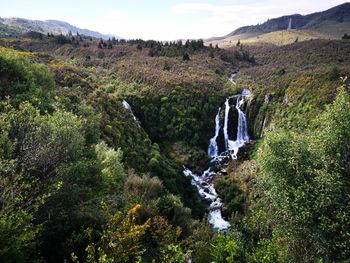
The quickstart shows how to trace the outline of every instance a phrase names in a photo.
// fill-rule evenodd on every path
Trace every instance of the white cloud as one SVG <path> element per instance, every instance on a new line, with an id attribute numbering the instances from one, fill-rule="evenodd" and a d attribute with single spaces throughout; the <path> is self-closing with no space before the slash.
<path id="1" fill-rule="evenodd" d="M 125 23 L 128 19 L 128 13 L 118 10 L 110 10 L 112 11 L 98 13 L 94 14 L 93 19 L 89 18 L 76 18 L 70 19 L 70 22 L 75 25 L 80 25 L 83 27 L 100 32 L 106 34 L 120 34 L 122 33 L 116 33 L 121 31 L 121 29 Z"/>
<path id="2" fill-rule="evenodd" d="M 239 27 L 247 25 L 251 25 L 265 22 L 267 19 L 287 15 L 298 13 L 305 15 L 313 12 L 322 11 L 344 2 L 344 0 L 310 0 L 306 1 L 302 0 L 266 0 L 250 2 L 249 3 L 235 0 L 220 1 L 218 4 L 198 3 L 188 3 L 173 5 L 171 11 L 179 15 L 196 14 L 202 14 L 204 11 L 207 16 L 204 21 L 203 29 L 199 30 L 203 33 L 202 37 L 217 36 L 223 35 L 228 33 Z M 198 37 L 197 31 L 193 33 Z"/>
<path id="3" fill-rule="evenodd" d="M 85 10 L 79 5 L 73 5 L 67 0 L 62 0 L 54 6 L 44 8 L 33 5 L 31 13 L 23 6 L 21 10 L 14 5 L 10 5 L 11 1 L 0 0 L 0 5 L 4 6 L 2 16 L 17 16 L 35 19 L 54 19 L 66 21 L 81 28 L 86 28 L 108 34 L 114 34 L 127 38 L 137 38 L 167 40 L 173 40 L 183 38 L 205 38 L 213 36 L 223 36 L 242 26 L 264 23 L 267 19 L 297 13 L 306 14 L 326 10 L 347 0 L 214 0 L 191 0 L 187 2 L 183 0 L 164 1 L 161 5 L 156 4 L 161 0 L 154 1 L 150 0 L 146 7 L 137 4 L 137 0 L 125 1 L 126 5 L 95 5 L 90 2 L 101 2 L 96 0 L 88 2 Z M 171 5 L 171 3 L 180 3 L 180 4 Z M 36 0 L 37 3 L 44 0 Z M 119 0 L 109 0 L 115 2 Z"/>
<path id="4" fill-rule="evenodd" d="M 202 3 L 183 3 L 181 4 L 180 4 L 172 6 L 172 10 L 174 13 L 181 14 L 189 14 L 201 12 L 212 12 L 215 10 L 215 6 L 210 4 Z"/>

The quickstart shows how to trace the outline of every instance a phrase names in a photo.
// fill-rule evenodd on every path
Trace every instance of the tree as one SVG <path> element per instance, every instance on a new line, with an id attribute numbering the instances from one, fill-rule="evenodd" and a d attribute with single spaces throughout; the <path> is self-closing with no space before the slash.
<path id="1" fill-rule="evenodd" d="M 267 136 L 259 158 L 261 169 L 256 189 L 261 197 L 257 204 L 258 209 L 255 213 L 259 218 L 259 223 L 262 219 L 270 224 L 261 224 L 261 228 L 270 227 L 275 245 L 279 244 L 276 250 L 280 261 L 284 261 L 288 258 L 294 261 L 315 261 L 321 258 L 326 261 L 339 261 L 349 258 L 350 253 L 348 236 L 350 223 L 349 196 L 343 194 L 350 192 L 350 185 L 348 180 L 350 168 L 350 97 L 342 86 L 334 103 L 329 107 L 325 113 L 316 120 L 317 133 L 312 132 L 304 134 L 288 131 L 275 132 Z"/>
<path id="2" fill-rule="evenodd" d="M 48 69 L 46 66 L 38 63 L 34 63 L 28 59 L 17 55 L 15 52 L 6 50 L 0 53 L 0 74 L 5 77 L 0 79 L 0 99 L 5 99 L 6 97 L 10 97 L 10 103 L 17 108 L 23 101 L 28 101 L 39 108 L 42 112 L 47 111 L 51 112 L 53 110 L 51 105 L 52 103 L 52 95 L 55 85 L 52 73 Z"/>
<path id="3" fill-rule="evenodd" d="M 207 55 L 211 58 L 214 58 L 215 56 L 213 51 L 211 50 L 209 50 L 209 54 Z"/>
<path id="4" fill-rule="evenodd" d="M 350 35 L 346 34 L 344 34 L 342 38 L 344 40 L 350 39 Z"/>
<path id="5" fill-rule="evenodd" d="M 142 50 L 143 49 L 141 45 L 142 44 L 137 44 L 137 48 L 138 50 Z"/>
<path id="6" fill-rule="evenodd" d="M 40 211 L 48 199 L 61 188 L 63 182 L 59 181 L 62 165 L 79 158 L 84 140 L 81 130 L 81 121 L 71 113 L 58 111 L 50 115 L 41 115 L 39 111 L 27 102 L 20 104 L 18 111 L 8 103 L 1 104 L 2 112 L 0 116 L 0 164 L 1 184 L 0 193 L 1 197 L 0 220 L 0 242 L 1 246 L 0 253 L 0 258 L 7 262 L 19 260 L 24 261 L 34 253 L 34 248 L 37 244 L 36 240 L 42 229 L 40 217 Z"/>
<path id="7" fill-rule="evenodd" d="M 141 241 L 146 232 L 150 227 L 151 221 L 146 219 L 146 222 L 138 222 L 138 212 L 142 207 L 138 204 L 130 209 L 126 215 L 119 212 L 109 215 L 109 219 L 107 227 L 104 231 L 102 237 L 102 246 L 96 246 L 93 242 L 86 248 L 87 254 L 87 260 L 97 257 L 101 263 L 102 259 L 106 262 L 134 262 L 140 260 L 142 255 L 146 252 Z"/>
<path id="8" fill-rule="evenodd" d="M 183 60 L 185 61 L 189 61 L 190 59 L 190 57 L 188 53 L 186 51 L 183 55 Z"/>
<path id="9" fill-rule="evenodd" d="M 230 233 L 226 235 L 222 233 L 219 233 L 215 239 L 212 245 L 211 252 L 214 262 L 223 263 L 231 263 L 235 262 L 235 257 L 236 259 L 239 250 L 239 246 L 237 244 L 235 240 L 236 238 L 234 232 L 230 232 Z"/>
<path id="10" fill-rule="evenodd" d="M 113 148 L 109 148 L 103 141 L 95 146 L 95 150 L 97 155 L 97 159 L 101 164 L 101 169 L 102 175 L 104 182 L 105 188 L 108 193 L 111 193 L 121 191 L 123 185 L 126 178 L 126 173 L 125 173 L 123 165 L 121 161 L 122 157 L 122 153 L 119 148 L 116 152 Z"/>

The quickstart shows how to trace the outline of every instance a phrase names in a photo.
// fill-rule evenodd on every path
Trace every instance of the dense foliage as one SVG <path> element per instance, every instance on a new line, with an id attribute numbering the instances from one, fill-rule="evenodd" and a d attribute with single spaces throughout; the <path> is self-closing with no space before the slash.
<path id="1" fill-rule="evenodd" d="M 233 51 L 203 46 L 203 40 L 167 43 L 137 40 L 123 41 L 114 39 L 103 41 L 80 36 L 51 36 L 37 37 L 29 46 L 24 40 L 21 48 L 43 48 L 42 41 L 55 50 L 55 58 L 46 54 L 0 48 L 0 262 L 184 262 L 186 258 L 196 262 L 322 262 L 346 261 L 350 256 L 349 232 L 350 216 L 349 211 L 350 101 L 349 88 L 345 84 L 338 89 L 336 99 L 332 88 L 339 83 L 344 67 L 330 66 L 320 73 L 292 75 L 288 67 L 274 67 L 271 74 L 258 80 L 259 86 L 253 89 L 253 96 L 247 110 L 253 137 L 265 136 L 259 140 L 248 159 L 230 162 L 226 172 L 214 181 L 215 187 L 225 203 L 223 211 L 232 224 L 232 229 L 226 233 L 215 233 L 207 222 L 204 207 L 189 179 L 182 175 L 182 164 L 200 172 L 208 163 L 206 150 L 215 125 L 214 120 L 217 109 L 227 96 L 243 87 L 239 80 L 252 87 L 251 80 L 238 79 L 238 86 L 232 87 L 226 79 L 225 63 L 247 66 L 246 73 L 267 69 L 257 63 L 249 50 L 239 46 Z M 123 106 L 122 99 L 129 101 L 133 112 Z M 145 77 L 150 71 L 155 79 Z M 133 68 L 141 70 L 132 73 Z"/>
<path id="2" fill-rule="evenodd" d="M 30 262 L 34 261 L 61 262 L 65 260 L 79 262 L 109 261 L 114 262 L 137 261 L 142 258 L 146 262 L 182 262 L 184 256 L 190 257 L 190 246 L 196 246 L 197 242 L 207 244 L 213 237 L 209 226 L 192 219 L 203 215 L 203 207 L 188 179 L 182 175 L 181 163 L 170 160 L 150 138 L 134 119 L 129 110 L 125 109 L 114 90 L 101 88 L 88 93 L 81 88 L 87 84 L 81 81 L 79 75 L 67 74 L 64 79 L 60 79 L 61 70 L 57 70 L 52 74 L 45 65 L 36 63 L 24 53 L 1 49 L 1 76 L 0 83 L 2 89 L 0 123 L 1 167 L 0 256 L 1 262 Z M 184 139 L 191 134 L 181 131 L 186 127 L 175 123 L 171 126 L 180 130 L 166 136 L 169 140 Z M 210 235 L 192 237 L 194 231 L 200 231 L 203 226 Z M 173 109 L 164 103 L 163 118 L 168 118 L 166 112 Z M 154 141 L 161 140 L 154 132 Z M 182 91 L 175 89 L 174 94 Z"/>
<path id="3" fill-rule="evenodd" d="M 230 210 L 241 215 L 233 218 L 237 231 L 241 232 L 241 236 L 233 239 L 237 242 L 244 242 L 240 248 L 244 250 L 245 260 L 253 262 L 335 262 L 347 260 L 350 256 L 349 245 L 349 229 L 350 219 L 348 194 L 349 190 L 350 122 L 350 94 L 344 86 L 339 89 L 337 97 L 331 106 L 327 107 L 326 111 L 310 124 L 307 130 L 301 131 L 280 128 L 270 132 L 266 135 L 257 155 L 259 171 L 254 174 L 253 178 L 249 178 L 253 164 L 247 167 L 245 162 L 236 171 L 237 175 L 233 174 L 226 178 L 219 179 L 216 185 L 219 192 L 223 192 L 224 200 Z M 243 205 L 248 205 L 248 209 L 242 211 Z M 243 183 L 239 178 L 246 178 Z"/>

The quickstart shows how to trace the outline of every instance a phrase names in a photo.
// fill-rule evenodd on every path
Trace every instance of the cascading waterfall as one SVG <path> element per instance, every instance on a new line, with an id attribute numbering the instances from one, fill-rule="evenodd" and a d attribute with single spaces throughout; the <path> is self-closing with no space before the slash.
<path id="1" fill-rule="evenodd" d="M 230 108 L 229 101 L 232 97 L 228 97 L 225 102 L 225 108 L 224 125 L 224 129 L 223 127 L 224 134 L 225 148 L 228 149 L 229 142 L 228 127 L 228 121 Z"/>
<path id="2" fill-rule="evenodd" d="M 210 139 L 210 141 L 208 149 L 208 155 L 213 158 L 216 158 L 218 155 L 218 148 L 217 141 L 216 141 L 219 134 L 220 128 L 220 115 L 221 107 L 220 109 L 219 107 L 218 112 L 215 118 L 215 132 L 214 136 Z"/>
<path id="3" fill-rule="evenodd" d="M 219 134 L 220 126 L 220 112 L 221 108 L 220 107 L 215 118 L 215 135 L 210 140 L 208 151 L 208 155 L 212 157 L 211 166 L 201 175 L 195 174 L 185 167 L 183 172 L 185 176 L 189 176 L 192 178 L 191 182 L 197 189 L 201 198 L 209 204 L 209 209 L 210 211 L 208 219 L 209 223 L 213 226 L 214 230 L 219 231 L 227 231 L 230 227 L 230 223 L 223 218 L 221 210 L 223 204 L 215 190 L 213 180 L 217 173 L 214 171 L 215 165 L 221 162 L 225 157 L 229 156 L 233 159 L 237 159 L 237 153 L 240 147 L 242 147 L 249 139 L 247 128 L 247 122 L 246 117 L 241 108 L 245 101 L 245 99 L 251 95 L 250 91 L 245 89 L 241 94 L 228 97 L 225 102 L 225 106 L 224 127 L 223 127 L 226 151 L 218 155 L 219 149 L 216 141 Z M 233 141 L 229 137 L 228 131 L 229 113 L 230 109 L 229 100 L 237 96 L 236 107 L 238 114 L 237 139 Z M 226 172 L 225 168 L 220 172 Z"/>
<path id="4" fill-rule="evenodd" d="M 249 138 L 247 130 L 247 126 L 246 117 L 242 110 L 241 111 L 241 107 L 245 101 L 244 96 L 238 96 L 237 99 L 236 108 L 238 112 L 239 116 L 238 126 L 237 131 L 237 141 L 243 143 L 244 143 L 249 140 Z"/>
<path id="5" fill-rule="evenodd" d="M 140 124 L 138 120 L 135 115 L 134 115 L 131 107 L 129 103 L 125 100 L 123 100 L 122 103 L 125 108 L 130 111 L 130 112 L 133 117 L 133 118 L 139 127 L 140 127 Z"/>
<path id="6" fill-rule="evenodd" d="M 250 91 L 245 89 L 241 94 L 233 97 L 237 97 L 236 103 L 236 107 L 235 107 L 238 113 L 238 114 L 237 137 L 235 141 L 233 141 L 229 139 L 227 140 L 227 144 L 226 151 L 230 154 L 232 159 L 236 159 L 239 148 L 243 146 L 249 139 L 247 125 L 246 117 L 244 113 L 241 109 L 241 108 L 245 101 L 245 98 L 250 96 Z"/>

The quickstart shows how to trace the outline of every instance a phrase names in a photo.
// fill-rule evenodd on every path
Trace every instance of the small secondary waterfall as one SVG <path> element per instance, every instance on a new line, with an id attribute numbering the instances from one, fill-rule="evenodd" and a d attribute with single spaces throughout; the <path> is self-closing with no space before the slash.
<path id="1" fill-rule="evenodd" d="M 140 127 L 140 124 L 138 120 L 135 115 L 134 115 L 131 107 L 129 103 L 125 100 L 123 100 L 122 103 L 125 108 L 130 111 L 130 112 L 133 117 L 133 118 L 139 127 Z"/>
<path id="2" fill-rule="evenodd" d="M 233 159 L 237 159 L 237 155 L 239 148 L 243 146 L 249 139 L 247 128 L 247 122 L 246 117 L 241 108 L 245 101 L 245 99 L 251 95 L 249 90 L 245 89 L 241 94 L 228 97 L 225 102 L 224 128 L 223 126 L 225 145 L 225 151 L 218 155 L 219 151 L 218 146 L 216 141 L 219 134 L 220 126 L 220 113 L 221 109 L 220 107 L 217 114 L 215 117 L 215 135 L 210 140 L 208 150 L 208 154 L 212 159 L 209 168 L 201 175 L 197 175 L 184 166 L 183 175 L 191 177 L 192 183 L 197 189 L 202 199 L 208 203 L 210 212 L 209 215 L 208 220 L 215 230 L 220 231 L 227 231 L 230 227 L 230 223 L 223 218 L 221 210 L 223 204 L 214 187 L 213 181 L 217 173 L 214 165 L 220 164 L 225 158 L 230 156 Z M 233 98 L 237 98 L 235 106 L 238 112 L 237 140 L 230 140 L 228 132 L 228 128 L 230 105 L 230 100 Z M 226 172 L 226 167 L 220 171 L 222 172 Z"/>
<path id="3" fill-rule="evenodd" d="M 237 74 L 238 73 L 234 72 L 230 75 L 229 80 L 230 81 L 235 85 L 236 85 L 236 81 L 234 80 Z"/>
<path id="4" fill-rule="evenodd" d="M 218 155 L 218 148 L 217 141 L 216 141 L 219 134 L 220 128 L 220 115 L 221 107 L 220 109 L 219 107 L 218 112 L 215 118 L 215 132 L 214 136 L 210 139 L 210 141 L 208 149 L 208 155 L 213 158 L 217 157 Z"/>

